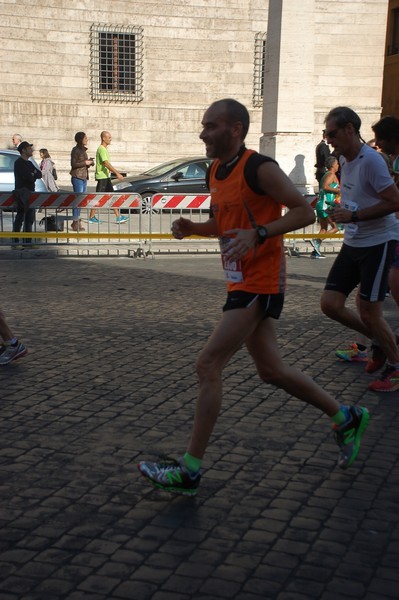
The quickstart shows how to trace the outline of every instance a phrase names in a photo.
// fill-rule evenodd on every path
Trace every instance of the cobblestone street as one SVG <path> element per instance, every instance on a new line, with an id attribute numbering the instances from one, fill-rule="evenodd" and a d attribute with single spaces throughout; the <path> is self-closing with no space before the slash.
<path id="1" fill-rule="evenodd" d="M 310 600 L 379 600 L 399 598 L 399 392 L 379 396 L 366 389 L 372 378 L 362 366 L 336 361 L 334 351 L 352 340 L 350 332 L 320 314 L 319 299 L 333 255 L 320 262 L 307 258 L 288 258 L 288 287 L 284 311 L 278 325 L 281 351 L 287 361 L 303 370 L 343 402 L 368 406 L 372 417 L 357 462 L 345 472 L 336 469 L 337 450 L 327 417 L 257 379 L 253 363 L 242 349 L 226 368 L 222 411 L 204 462 L 205 470 L 197 498 L 173 497 L 150 488 L 136 470 L 137 460 L 182 454 L 189 436 L 196 393 L 195 358 L 218 320 L 226 294 L 218 256 L 160 256 L 153 259 L 101 258 L 8 259 L 3 255 L 0 261 L 1 305 L 13 330 L 29 348 L 28 356 L 0 370 L 0 600 Z M 399 310 L 389 297 L 384 312 L 396 331 L 399 327 Z"/>

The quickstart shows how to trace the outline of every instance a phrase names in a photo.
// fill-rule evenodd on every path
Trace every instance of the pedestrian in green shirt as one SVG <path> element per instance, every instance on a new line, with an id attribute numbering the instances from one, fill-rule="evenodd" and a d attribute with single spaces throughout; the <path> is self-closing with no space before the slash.
<path id="1" fill-rule="evenodd" d="M 111 179 L 110 173 L 113 172 L 119 181 L 123 180 L 123 176 L 110 162 L 108 147 L 112 139 L 111 133 L 108 131 L 103 131 L 101 134 L 101 143 L 96 152 L 96 163 L 95 178 L 97 182 L 96 188 L 96 192 L 113 192 L 114 190 Z M 113 208 L 116 219 L 116 223 L 120 224 L 128 221 L 128 217 L 123 215 L 121 217 L 119 209 Z M 95 209 L 91 209 L 89 217 L 89 223 L 98 223 L 100 222 L 98 218 L 95 214 Z"/>

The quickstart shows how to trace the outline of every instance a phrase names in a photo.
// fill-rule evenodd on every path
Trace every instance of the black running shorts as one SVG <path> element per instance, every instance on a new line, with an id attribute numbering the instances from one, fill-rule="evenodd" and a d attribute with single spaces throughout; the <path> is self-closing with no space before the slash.
<path id="1" fill-rule="evenodd" d="M 282 311 L 284 302 L 284 294 L 280 293 L 276 294 L 258 294 L 242 291 L 233 291 L 228 293 L 226 302 L 223 308 L 223 312 L 230 310 L 237 309 L 248 308 L 255 302 L 259 302 L 264 312 L 264 318 L 269 317 L 276 319 L 278 319 Z"/>
<path id="2" fill-rule="evenodd" d="M 360 284 L 360 298 L 364 300 L 372 302 L 384 300 L 388 287 L 388 279 L 389 271 L 395 255 L 396 241 L 392 240 L 379 245 L 368 247 L 360 247 L 356 248 L 343 244 L 343 245 L 331 269 L 326 281 L 325 290 L 339 292 L 348 296 L 357 285 Z"/>

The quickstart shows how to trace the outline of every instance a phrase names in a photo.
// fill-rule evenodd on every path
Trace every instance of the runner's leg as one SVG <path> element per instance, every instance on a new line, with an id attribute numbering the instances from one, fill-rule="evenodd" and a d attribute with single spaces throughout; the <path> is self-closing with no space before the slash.
<path id="1" fill-rule="evenodd" d="M 258 326 L 255 331 L 248 336 L 245 343 L 254 360 L 260 377 L 264 381 L 283 389 L 289 394 L 318 408 L 330 417 L 334 416 L 340 409 L 338 401 L 325 391 L 308 376 L 299 370 L 283 362 L 278 347 L 278 343 L 275 330 L 275 326 L 271 318 L 265 318 Z"/>
<path id="2" fill-rule="evenodd" d="M 197 362 L 197 372 L 199 380 L 199 391 L 196 405 L 194 422 L 190 441 L 187 450 L 189 454 L 197 458 L 202 459 L 219 413 L 222 399 L 222 371 L 230 359 L 244 343 L 246 338 L 257 328 L 263 317 L 262 311 L 258 302 L 254 302 L 251 306 L 224 312 L 220 321 L 199 356 Z"/>
<path id="3" fill-rule="evenodd" d="M 356 331 L 371 339 L 372 333 L 355 310 L 349 309 L 346 305 L 346 295 L 342 293 L 329 290 L 324 290 L 321 297 L 321 308 L 323 313 L 328 317 L 339 322 L 343 325 Z"/>

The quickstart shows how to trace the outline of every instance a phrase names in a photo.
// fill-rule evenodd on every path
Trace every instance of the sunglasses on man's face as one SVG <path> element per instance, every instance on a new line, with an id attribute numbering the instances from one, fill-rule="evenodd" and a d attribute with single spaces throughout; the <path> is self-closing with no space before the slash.
<path id="1" fill-rule="evenodd" d="M 343 129 L 339 127 L 333 130 L 325 132 L 325 136 L 331 139 L 335 138 L 339 130 L 339 129 Z"/>

